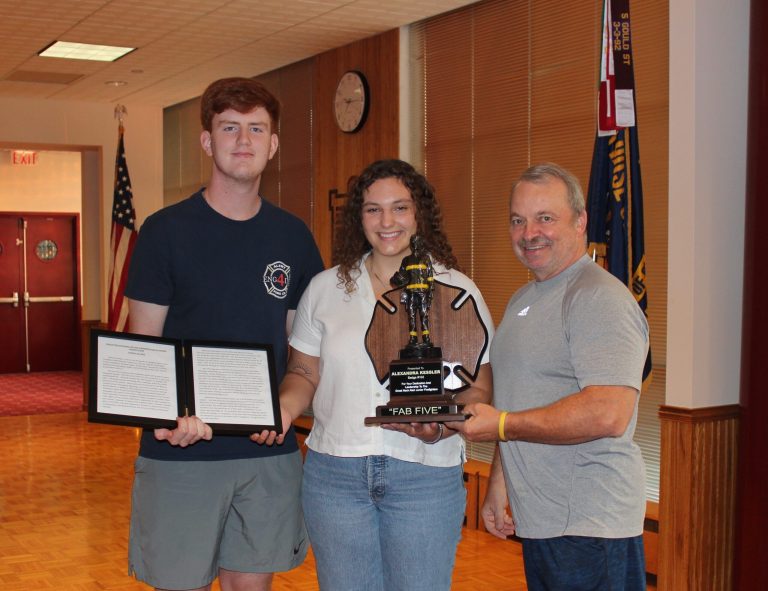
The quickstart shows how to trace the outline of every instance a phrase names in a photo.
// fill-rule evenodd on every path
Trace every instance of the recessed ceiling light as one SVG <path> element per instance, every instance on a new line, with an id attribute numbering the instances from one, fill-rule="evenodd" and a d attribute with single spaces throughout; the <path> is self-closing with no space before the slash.
<path id="1" fill-rule="evenodd" d="M 105 82 L 105 85 L 114 86 L 116 87 L 121 86 L 127 85 L 126 81 L 119 80 L 115 80 L 113 81 L 109 81 Z"/>
<path id="2" fill-rule="evenodd" d="M 100 61 L 114 61 L 137 48 L 87 44 L 61 41 L 56 41 L 39 52 L 38 55 L 48 57 Z"/>

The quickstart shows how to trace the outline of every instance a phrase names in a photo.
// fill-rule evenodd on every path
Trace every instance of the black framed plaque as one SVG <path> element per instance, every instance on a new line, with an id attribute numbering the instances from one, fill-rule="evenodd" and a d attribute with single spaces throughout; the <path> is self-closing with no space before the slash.
<path id="1" fill-rule="evenodd" d="M 88 421 L 92 422 L 152 428 L 176 428 L 178 416 L 197 416 L 211 427 L 215 433 L 250 434 L 266 429 L 282 433 L 274 354 L 271 345 L 198 340 L 182 340 L 93 329 L 90 334 Z"/>

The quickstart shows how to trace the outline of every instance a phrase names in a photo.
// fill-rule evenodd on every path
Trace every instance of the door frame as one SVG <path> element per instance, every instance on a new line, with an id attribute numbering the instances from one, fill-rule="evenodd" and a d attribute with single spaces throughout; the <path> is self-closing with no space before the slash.
<path id="1" fill-rule="evenodd" d="M 80 293 L 80 317 L 100 321 L 106 305 L 106 300 L 107 270 L 104 263 L 108 246 L 105 241 L 109 234 L 109 220 L 104 217 L 111 213 L 111 205 L 105 211 L 103 186 L 104 168 L 103 150 L 101 145 L 64 144 L 0 141 L 0 149 L 42 151 L 62 151 L 79 152 L 81 156 L 81 168 L 82 190 L 80 219 L 78 226 L 78 260 L 80 279 L 78 286 Z"/>
<path id="2" fill-rule="evenodd" d="M 82 324 L 82 292 L 80 230 L 81 216 L 79 212 L 23 212 L 14 210 L 10 211 L 0 210 L 0 215 L 21 218 L 39 218 L 55 216 L 60 217 L 70 218 L 74 220 L 74 234 L 73 238 L 74 244 L 74 263 L 75 285 L 74 289 L 75 317 L 76 326 L 73 347 L 75 347 L 75 354 L 76 364 L 82 368 L 83 359 L 81 353 L 82 349 L 81 338 L 82 337 L 80 328 Z M 34 255 L 29 248 L 30 244 L 25 244 L 25 251 L 28 257 Z M 25 359 L 26 363 L 30 360 Z"/>

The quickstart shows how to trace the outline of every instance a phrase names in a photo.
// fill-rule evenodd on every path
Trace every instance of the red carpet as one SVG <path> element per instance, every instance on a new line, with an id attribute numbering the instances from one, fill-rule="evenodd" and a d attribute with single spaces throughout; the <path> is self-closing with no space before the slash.
<path id="1" fill-rule="evenodd" d="M 60 371 L 56 372 L 43 372 L 16 374 L 0 374 L 0 416 L 29 415 L 71 412 L 82 410 L 83 398 L 83 385 L 81 372 L 73 371 Z"/>

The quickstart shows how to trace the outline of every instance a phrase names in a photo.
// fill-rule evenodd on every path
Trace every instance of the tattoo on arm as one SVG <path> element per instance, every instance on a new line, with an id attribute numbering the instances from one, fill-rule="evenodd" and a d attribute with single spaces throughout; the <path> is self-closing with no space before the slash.
<path id="1" fill-rule="evenodd" d="M 288 373 L 292 373 L 305 379 L 311 383 L 313 387 L 316 387 L 315 381 L 315 377 L 311 368 L 307 364 L 299 362 L 289 363 L 287 370 Z"/>
<path id="2" fill-rule="evenodd" d="M 289 372 L 296 373 L 303 376 L 307 377 L 312 375 L 311 369 L 304 363 L 297 362 L 295 363 L 289 364 L 288 369 Z"/>

